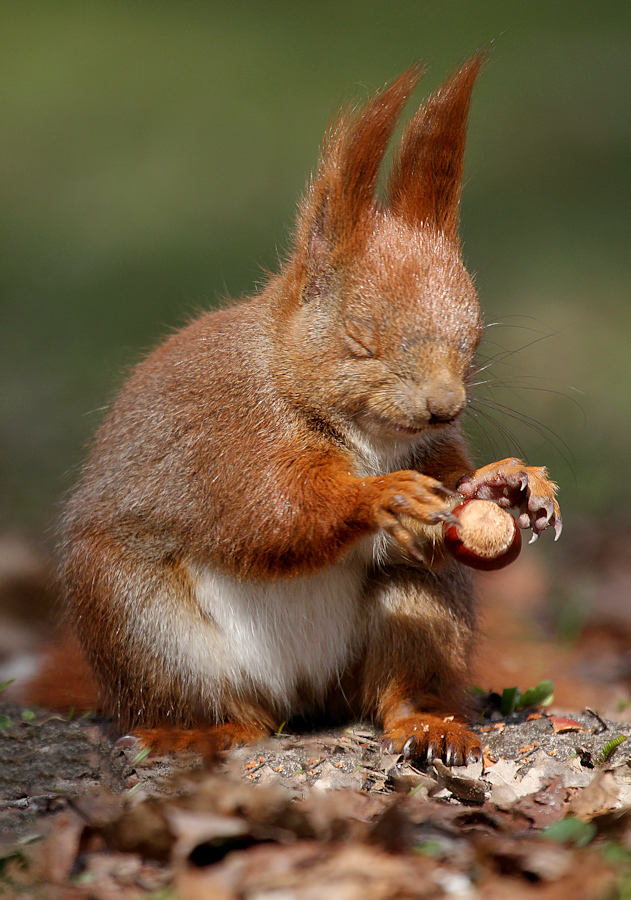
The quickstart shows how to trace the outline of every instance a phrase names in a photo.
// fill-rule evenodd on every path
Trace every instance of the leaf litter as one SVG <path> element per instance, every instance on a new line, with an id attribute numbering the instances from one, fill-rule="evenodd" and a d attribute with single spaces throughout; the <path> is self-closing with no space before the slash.
<path id="1" fill-rule="evenodd" d="M 625 752 L 631 726 L 602 720 L 589 712 L 573 715 L 571 729 L 557 727 L 566 718 L 524 708 L 503 716 L 497 705 L 482 717 L 478 726 L 486 762 L 458 768 L 412 764 L 396 754 L 381 754 L 379 735 L 367 725 L 297 735 L 286 730 L 258 745 L 234 749 L 209 765 L 194 756 L 143 757 L 134 747 L 114 746 L 105 724 L 93 717 L 69 721 L 41 713 L 24 719 L 19 708 L 2 709 L 11 725 L 0 732 L 2 763 L 0 770 L 0 897 L 160 899 L 282 898 L 342 900 L 349 898 L 500 897 L 595 898 L 618 895 L 631 881 L 631 761 Z"/>

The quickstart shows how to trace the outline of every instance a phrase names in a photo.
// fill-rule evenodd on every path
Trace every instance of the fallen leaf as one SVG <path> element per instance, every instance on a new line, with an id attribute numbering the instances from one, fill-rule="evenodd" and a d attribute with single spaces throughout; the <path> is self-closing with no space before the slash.
<path id="1" fill-rule="evenodd" d="M 446 766 L 440 760 L 435 760 L 433 764 L 434 768 L 438 775 L 439 783 L 449 790 L 456 798 L 466 803 L 481 804 L 484 802 L 485 792 L 485 786 L 481 781 L 474 779 L 455 773 Z"/>
<path id="2" fill-rule="evenodd" d="M 390 803 L 374 823 L 370 829 L 368 838 L 371 843 L 377 843 L 391 853 L 401 852 L 410 848 L 414 842 L 416 829 L 408 813 L 408 809 L 403 798 L 397 798 L 394 802 Z"/>
<path id="3" fill-rule="evenodd" d="M 78 814 L 69 811 L 58 815 L 55 819 L 50 833 L 45 842 L 36 849 L 36 857 L 35 868 L 38 875 L 44 880 L 57 884 L 64 883 L 69 876 L 79 852 L 81 837 L 85 824 Z"/>
<path id="4" fill-rule="evenodd" d="M 423 786 L 427 788 L 427 793 L 436 787 L 436 782 L 434 778 L 429 775 L 425 775 L 408 764 L 404 763 L 396 766 L 389 771 L 387 780 L 387 784 L 391 787 L 398 793 L 408 794 L 412 791 L 415 791 Z"/>
<path id="5" fill-rule="evenodd" d="M 579 722 L 571 718 L 554 716 L 549 716 L 548 719 L 552 723 L 554 732 L 555 734 L 569 732 L 586 732 L 587 729 Z"/>
<path id="6" fill-rule="evenodd" d="M 578 818 L 585 821 L 589 821 L 595 816 L 615 809 L 618 804 L 620 789 L 616 783 L 613 776 L 610 772 L 598 770 L 589 785 L 578 792 L 569 804 L 570 811 Z"/>
<path id="7" fill-rule="evenodd" d="M 176 896 L 194 900 L 236 900 L 243 897 L 324 898 L 331 900 L 356 900 L 383 900 L 387 897 L 411 897 L 430 900 L 439 896 L 433 874 L 447 871 L 432 859 L 421 855 L 391 854 L 375 845 L 330 845 L 311 842 L 300 842 L 292 846 L 282 847 L 272 844 L 260 845 L 237 854 L 232 854 L 220 863 L 201 870 L 188 866 L 179 872 L 174 885 Z"/>
<path id="8" fill-rule="evenodd" d="M 479 842 L 486 853 L 490 855 L 504 874 L 521 874 L 534 881 L 552 882 L 560 880 L 570 873 L 575 861 L 573 853 L 564 847 L 536 839 L 528 839 L 518 842 L 505 835 L 495 835 Z M 511 896 L 507 887 L 505 896 Z"/>
<path id="9" fill-rule="evenodd" d="M 519 801 L 518 808 L 521 813 L 529 818 L 535 828 L 540 829 L 547 827 L 561 818 L 564 805 L 568 793 L 561 776 L 557 776 L 543 789 L 533 794 L 526 796 Z"/>
<path id="10" fill-rule="evenodd" d="M 246 835 L 249 831 L 248 824 L 241 818 L 234 816 L 228 816 L 207 812 L 200 812 L 173 807 L 168 809 L 167 814 L 169 824 L 176 841 L 173 854 L 180 859 L 188 857 L 194 848 L 204 843 L 213 842 Z"/>
<path id="11" fill-rule="evenodd" d="M 101 832 L 109 847 L 117 851 L 138 853 L 142 858 L 163 861 L 169 859 L 175 839 L 170 827 L 163 804 L 155 798 L 150 798 L 124 812 L 114 820 L 101 827 Z"/>
<path id="12" fill-rule="evenodd" d="M 338 790 L 342 789 L 361 790 L 363 786 L 365 778 L 359 771 L 345 772 L 334 764 L 327 760 L 320 769 L 320 775 L 313 785 L 313 789 L 321 791 L 330 790 Z"/>

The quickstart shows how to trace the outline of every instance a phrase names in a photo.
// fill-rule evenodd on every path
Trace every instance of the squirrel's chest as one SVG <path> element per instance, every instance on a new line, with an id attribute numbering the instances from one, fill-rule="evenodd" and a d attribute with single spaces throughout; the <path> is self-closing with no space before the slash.
<path id="1" fill-rule="evenodd" d="M 197 605 L 212 627 L 217 663 L 232 683 L 263 690 L 280 706 L 291 704 L 298 689 L 306 686 L 317 695 L 325 691 L 333 678 L 342 670 L 361 642 L 363 634 L 362 597 L 365 587 L 365 565 L 360 556 L 354 555 L 345 561 L 309 576 L 281 579 L 272 582 L 256 581 L 240 581 L 210 568 L 197 570 L 194 580 Z"/>

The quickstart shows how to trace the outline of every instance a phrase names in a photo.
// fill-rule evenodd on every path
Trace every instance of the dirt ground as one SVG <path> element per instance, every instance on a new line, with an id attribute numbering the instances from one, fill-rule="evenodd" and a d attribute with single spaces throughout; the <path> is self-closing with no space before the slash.
<path id="1" fill-rule="evenodd" d="M 615 527 L 606 535 L 586 523 L 577 523 L 553 555 L 528 550 L 508 569 L 479 579 L 483 630 L 474 682 L 484 691 L 476 724 L 484 750 L 484 762 L 449 771 L 441 763 L 412 765 L 396 755 L 382 753 L 379 735 L 367 724 L 304 734 L 282 733 L 255 747 L 236 749 L 205 763 L 193 756 L 147 757 L 132 740 L 118 741 L 112 725 L 94 716 L 64 715 L 5 702 L 0 710 L 0 897 L 67 898 L 249 898 L 253 900 L 448 897 L 624 898 L 631 895 L 631 548 L 630 529 Z M 28 666 L 50 633 L 48 561 L 14 536 L 0 541 L 1 663 Z M 553 704 L 510 710 L 518 697 L 507 688 L 533 688 L 545 679 L 555 682 Z"/>

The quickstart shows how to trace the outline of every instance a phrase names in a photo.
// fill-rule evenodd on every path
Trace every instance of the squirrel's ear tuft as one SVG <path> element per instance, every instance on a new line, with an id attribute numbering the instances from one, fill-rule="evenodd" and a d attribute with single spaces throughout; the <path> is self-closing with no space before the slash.
<path id="1" fill-rule="evenodd" d="M 396 152 L 388 187 L 388 198 L 391 211 L 415 226 L 427 224 L 440 230 L 453 237 L 457 235 L 467 121 L 473 86 L 485 59 L 485 53 L 479 53 L 446 80 L 439 90 L 420 107 L 403 136 Z"/>
<path id="2" fill-rule="evenodd" d="M 297 247 L 327 247 L 332 262 L 338 251 L 342 257 L 361 247 L 365 235 L 371 231 L 375 207 L 375 188 L 381 162 L 400 113 L 422 74 L 422 65 L 414 65 L 404 72 L 391 86 L 380 91 L 362 108 L 342 111 L 329 128 L 323 144 L 317 171 L 302 205 L 298 224 Z"/>

